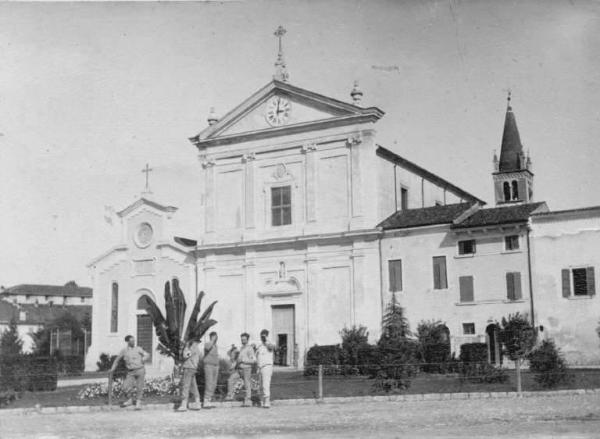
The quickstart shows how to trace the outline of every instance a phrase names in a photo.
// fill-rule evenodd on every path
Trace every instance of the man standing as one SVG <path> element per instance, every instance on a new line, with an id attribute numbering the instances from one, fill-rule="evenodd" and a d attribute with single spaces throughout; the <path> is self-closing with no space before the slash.
<path id="1" fill-rule="evenodd" d="M 251 377 L 252 369 L 256 361 L 253 347 L 248 345 L 249 337 L 249 333 L 242 333 L 240 337 L 242 345 L 237 356 L 236 366 L 236 372 L 231 374 L 228 383 L 228 391 L 227 400 L 233 400 L 234 387 L 237 380 L 240 376 L 243 378 L 245 390 L 244 407 L 252 407 L 251 394 Z"/>
<path id="2" fill-rule="evenodd" d="M 135 410 L 140 410 L 143 393 L 145 374 L 144 362 L 151 356 L 140 347 L 135 345 L 135 339 L 131 334 L 125 337 L 126 346 L 119 354 L 114 361 L 110 371 L 111 375 L 115 371 L 120 361 L 123 359 L 127 370 L 127 375 L 123 384 L 124 394 L 130 397 L 120 406 L 125 407 L 135 404 L 133 398 L 130 393 L 135 386 L 136 392 Z"/>
<path id="3" fill-rule="evenodd" d="M 190 391 L 194 398 L 194 403 L 190 405 L 190 409 L 195 410 L 199 410 L 201 405 L 200 396 L 196 379 L 196 375 L 201 354 L 198 340 L 190 340 L 186 345 L 183 353 L 185 360 L 183 364 L 182 393 L 182 401 L 178 411 L 187 411 L 188 405 L 188 399 Z"/>
<path id="4" fill-rule="evenodd" d="M 204 399 L 204 408 L 214 408 L 212 400 L 216 387 L 218 378 L 219 366 L 218 348 L 216 344 L 218 338 L 217 333 L 213 331 L 209 335 L 209 341 L 205 344 L 204 351 L 204 361 L 203 359 L 204 367 L 205 386 Z"/>
<path id="5" fill-rule="evenodd" d="M 276 347 L 268 340 L 269 330 L 263 329 L 260 334 L 261 343 L 257 348 L 257 361 L 261 386 L 262 406 L 265 408 L 270 408 L 270 386 L 273 369 L 273 354 Z"/>

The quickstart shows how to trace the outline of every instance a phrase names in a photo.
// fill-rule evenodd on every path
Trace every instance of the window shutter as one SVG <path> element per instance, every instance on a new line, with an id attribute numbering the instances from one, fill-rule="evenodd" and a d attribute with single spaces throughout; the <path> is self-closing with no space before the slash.
<path id="1" fill-rule="evenodd" d="M 472 240 L 472 253 L 475 254 L 476 252 L 476 240 Z"/>
<path id="2" fill-rule="evenodd" d="M 460 302 L 471 302 L 474 300 L 473 281 L 473 276 L 459 276 Z"/>
<path id="3" fill-rule="evenodd" d="M 506 273 L 506 274 L 507 296 L 508 300 L 515 300 L 514 278 L 514 274 L 509 272 L 510 273 Z"/>
<path id="4" fill-rule="evenodd" d="M 595 295 L 595 278 L 594 267 L 588 267 L 586 268 L 587 288 L 587 293 L 590 297 L 591 296 Z"/>
<path id="5" fill-rule="evenodd" d="M 442 256 L 438 258 L 439 263 L 438 264 L 438 269 L 439 287 L 440 289 L 444 289 L 448 288 L 447 281 L 446 260 L 445 256 Z"/>
<path id="6" fill-rule="evenodd" d="M 402 260 L 391 260 L 388 262 L 389 278 L 389 290 L 393 292 L 397 292 L 402 291 Z"/>
<path id="7" fill-rule="evenodd" d="M 433 257 L 433 268 L 434 288 L 436 289 L 440 289 L 441 287 L 440 272 L 440 258 Z"/>
<path id="8" fill-rule="evenodd" d="M 393 264 L 394 261 L 389 261 L 388 263 L 389 281 L 389 285 L 388 290 L 392 292 L 395 291 L 395 287 L 396 281 L 395 276 L 395 272 Z"/>
<path id="9" fill-rule="evenodd" d="M 570 297 L 571 293 L 570 282 L 570 270 L 568 269 L 562 269 L 561 274 L 562 272 L 562 296 L 566 298 Z"/>
<path id="10" fill-rule="evenodd" d="M 521 273 L 519 272 L 515 272 L 514 274 L 513 272 L 514 290 L 514 300 L 518 300 L 522 299 L 521 282 Z"/>

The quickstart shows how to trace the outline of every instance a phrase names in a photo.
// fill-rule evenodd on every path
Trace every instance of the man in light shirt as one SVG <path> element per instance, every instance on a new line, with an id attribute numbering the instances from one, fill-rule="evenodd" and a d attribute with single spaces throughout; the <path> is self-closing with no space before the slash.
<path id="1" fill-rule="evenodd" d="M 261 342 L 256 349 L 257 363 L 258 366 L 261 385 L 262 407 L 266 408 L 270 408 L 270 387 L 273 370 L 273 356 L 275 348 L 275 345 L 268 340 L 269 330 L 263 329 L 260 334 Z"/>
<path id="2" fill-rule="evenodd" d="M 127 375 L 124 381 L 123 386 L 124 393 L 130 397 L 120 406 L 125 407 L 135 404 L 133 398 L 129 395 L 135 386 L 136 392 L 135 410 L 140 410 L 143 393 L 145 374 L 145 369 L 144 362 L 148 360 L 150 355 L 140 347 L 136 346 L 135 339 L 131 334 L 125 337 L 126 346 L 115 359 L 111 368 L 110 373 L 114 373 L 120 361 L 124 360 L 127 370 Z"/>
<path id="3" fill-rule="evenodd" d="M 240 349 L 234 366 L 235 372 L 231 373 L 228 383 L 228 392 L 227 399 L 232 401 L 235 383 L 241 376 L 243 378 L 245 390 L 244 407 L 252 407 L 251 394 L 251 377 L 252 369 L 256 361 L 254 350 L 252 346 L 248 345 L 249 337 L 249 333 L 242 333 L 240 337 L 242 345 Z M 231 353 L 236 352 L 232 350 Z"/>
<path id="4" fill-rule="evenodd" d="M 189 394 L 191 393 L 194 398 L 194 403 L 189 406 L 190 409 L 195 410 L 199 410 L 201 405 L 200 396 L 196 379 L 196 375 L 201 355 L 201 353 L 198 340 L 191 340 L 186 343 L 183 354 L 185 360 L 183 364 L 182 393 L 182 401 L 178 411 L 187 411 Z"/>

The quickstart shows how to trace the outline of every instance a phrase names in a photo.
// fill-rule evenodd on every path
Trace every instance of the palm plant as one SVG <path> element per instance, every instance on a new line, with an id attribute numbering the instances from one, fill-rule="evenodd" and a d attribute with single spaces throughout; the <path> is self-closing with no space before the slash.
<path id="1" fill-rule="evenodd" d="M 164 291 L 166 315 L 163 315 L 159 308 L 153 300 L 148 297 L 147 304 L 147 310 L 152 320 L 159 342 L 157 349 L 161 354 L 171 357 L 175 362 L 175 366 L 179 365 L 184 362 L 183 351 L 186 343 L 191 340 L 200 341 L 207 330 L 218 322 L 210 318 L 214 307 L 217 301 L 212 302 L 205 311 L 198 317 L 204 292 L 200 292 L 190 316 L 186 328 L 185 324 L 186 300 L 176 278 L 170 283 L 166 281 Z"/>

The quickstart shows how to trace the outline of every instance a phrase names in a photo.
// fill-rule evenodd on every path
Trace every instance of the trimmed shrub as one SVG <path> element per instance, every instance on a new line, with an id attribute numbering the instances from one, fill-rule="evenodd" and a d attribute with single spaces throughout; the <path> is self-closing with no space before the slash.
<path id="1" fill-rule="evenodd" d="M 57 365 L 55 359 L 47 357 L 39 357 L 32 355 L 18 355 L 20 356 L 3 357 L 0 363 L 0 375 L 2 378 L 2 387 L 6 390 L 19 391 L 52 391 L 56 389 L 58 376 L 57 369 Z"/>
<path id="2" fill-rule="evenodd" d="M 359 351 L 368 345 L 368 332 L 366 327 L 361 325 L 359 326 L 354 325 L 350 328 L 344 328 L 340 333 L 342 339 L 341 350 L 341 356 L 340 360 L 341 364 L 341 373 L 344 375 L 354 375 L 360 373 Z"/>
<path id="3" fill-rule="evenodd" d="M 529 370 L 534 373 L 534 380 L 544 388 L 551 388 L 556 386 L 561 383 L 569 380 L 568 368 L 562 354 L 553 341 L 549 340 L 545 340 L 528 356 L 529 362 Z"/>
<path id="4" fill-rule="evenodd" d="M 486 343 L 468 343 L 461 346 L 459 372 L 463 380 L 467 380 L 471 382 L 486 383 L 501 383 L 508 381 L 508 375 L 505 369 L 488 363 L 488 352 Z"/>
<path id="5" fill-rule="evenodd" d="M 387 343 L 378 345 L 374 353 L 376 357 L 374 366 L 371 370 L 370 376 L 376 379 L 375 385 L 375 389 L 387 392 L 405 390 L 410 386 L 411 378 L 416 375 L 418 368 L 418 354 L 419 346 L 416 341 L 404 339 L 392 344 Z"/>
<path id="6" fill-rule="evenodd" d="M 323 373 L 326 375 L 332 375 L 339 374 L 342 354 L 342 350 L 340 345 L 325 345 L 321 346 L 315 345 L 308 350 L 305 360 L 304 375 L 318 375 L 318 365 L 323 365 Z"/>

